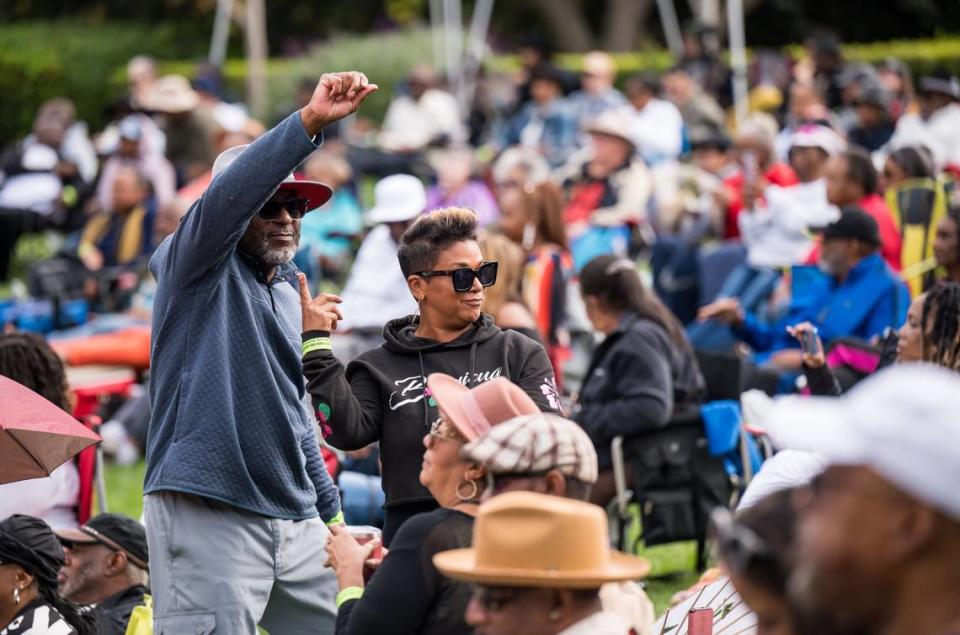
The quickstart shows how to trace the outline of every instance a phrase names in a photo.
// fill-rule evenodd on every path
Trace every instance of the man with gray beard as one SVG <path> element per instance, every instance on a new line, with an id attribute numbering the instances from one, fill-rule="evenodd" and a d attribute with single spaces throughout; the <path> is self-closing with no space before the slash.
<path id="1" fill-rule="evenodd" d="M 144 505 L 156 633 L 256 633 L 258 624 L 271 633 L 334 633 L 336 580 L 323 567 L 328 524 L 343 523 L 338 492 L 323 464 L 311 417 L 301 402 L 305 394 L 300 345 L 301 324 L 297 272 L 290 262 L 298 245 L 301 216 L 325 203 L 333 192 L 324 184 L 294 180 L 290 172 L 320 145 L 322 128 L 354 112 L 375 87 L 361 72 L 323 74 L 309 103 L 252 144 L 223 152 L 214 164 L 212 184 L 182 219 L 178 229 L 157 248 L 149 266 L 158 283 L 152 329 L 150 397 L 152 409 L 148 439 Z"/>

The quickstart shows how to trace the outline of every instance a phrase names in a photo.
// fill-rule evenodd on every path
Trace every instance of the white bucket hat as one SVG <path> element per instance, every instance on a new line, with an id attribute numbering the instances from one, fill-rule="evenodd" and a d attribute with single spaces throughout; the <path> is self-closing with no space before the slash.
<path id="1" fill-rule="evenodd" d="M 420 180 L 411 175 L 401 174 L 395 174 L 381 179 L 374 188 L 375 206 L 367 213 L 367 220 L 370 225 L 377 224 L 409 221 L 425 211 L 427 201 L 424 187 Z"/>

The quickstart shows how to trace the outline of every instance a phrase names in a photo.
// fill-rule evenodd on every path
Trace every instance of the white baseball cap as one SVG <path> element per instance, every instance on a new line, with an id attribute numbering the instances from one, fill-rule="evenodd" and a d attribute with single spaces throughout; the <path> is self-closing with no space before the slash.
<path id="1" fill-rule="evenodd" d="M 411 175 L 403 174 L 397 174 L 383 178 L 375 185 L 374 192 L 375 206 L 367 213 L 367 220 L 369 224 L 376 224 L 408 221 L 423 213 L 427 205 L 426 192 L 422 183 L 419 179 Z"/>
<path id="2" fill-rule="evenodd" d="M 829 464 L 866 466 L 897 487 L 918 500 L 937 508 L 960 520 L 960 454 L 957 450 L 957 442 L 960 438 L 960 373 L 929 364 L 901 364 L 866 379 L 841 398 L 791 397 L 778 401 L 769 414 L 768 423 L 770 435 L 778 447 L 812 451 L 821 454 Z"/>

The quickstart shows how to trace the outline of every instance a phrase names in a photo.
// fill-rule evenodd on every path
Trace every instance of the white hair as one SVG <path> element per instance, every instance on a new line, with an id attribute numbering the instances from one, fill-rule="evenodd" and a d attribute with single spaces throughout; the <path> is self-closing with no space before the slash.
<path id="1" fill-rule="evenodd" d="M 505 150 L 495 162 L 493 168 L 493 175 L 496 182 L 501 183 L 507 180 L 511 171 L 519 166 L 528 172 L 528 183 L 537 184 L 550 179 L 550 168 L 545 158 L 535 151 L 525 147 L 515 146 Z"/>

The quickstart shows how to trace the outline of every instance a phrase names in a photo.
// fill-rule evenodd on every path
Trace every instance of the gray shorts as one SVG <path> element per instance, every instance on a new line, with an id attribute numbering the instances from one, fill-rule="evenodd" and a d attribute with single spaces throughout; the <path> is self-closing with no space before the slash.
<path id="1" fill-rule="evenodd" d="M 300 633 L 332 634 L 335 628 L 337 581 L 332 571 L 323 567 L 328 530 L 319 518 L 300 521 L 271 519 L 209 499 L 175 492 L 160 492 L 144 496 L 144 511 L 150 557 L 150 583 L 154 604 L 154 631 L 156 635 L 202 635 L 211 633 L 256 634 L 258 624 L 272 635 Z"/>

